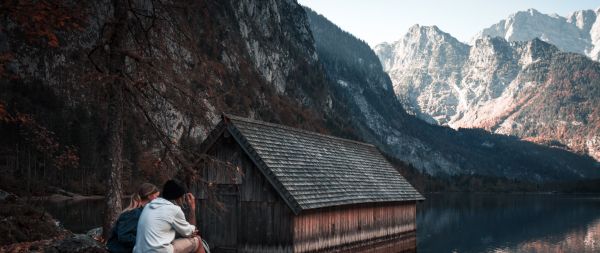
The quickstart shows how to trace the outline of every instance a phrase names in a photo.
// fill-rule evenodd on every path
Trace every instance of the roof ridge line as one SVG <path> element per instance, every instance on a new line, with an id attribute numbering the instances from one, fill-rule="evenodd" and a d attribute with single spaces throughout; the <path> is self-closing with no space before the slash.
<path id="1" fill-rule="evenodd" d="M 297 128 L 292 127 L 274 123 L 247 118 L 242 117 L 223 113 L 225 117 L 233 119 L 252 123 L 265 125 L 279 128 L 307 134 L 316 135 L 327 138 L 340 140 L 342 141 L 373 147 L 377 147 L 374 145 L 369 143 L 352 140 L 339 137 L 315 132 Z"/>

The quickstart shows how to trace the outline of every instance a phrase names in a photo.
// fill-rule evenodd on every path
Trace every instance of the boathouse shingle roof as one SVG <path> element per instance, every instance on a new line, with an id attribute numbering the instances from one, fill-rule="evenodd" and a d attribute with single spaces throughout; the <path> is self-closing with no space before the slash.
<path id="1" fill-rule="evenodd" d="M 424 199 L 421 194 L 412 187 L 393 167 L 373 145 L 297 129 L 280 125 L 228 115 L 224 115 L 222 125 L 228 130 L 295 213 L 299 213 L 303 210 L 351 204 L 383 202 L 411 201 Z"/>

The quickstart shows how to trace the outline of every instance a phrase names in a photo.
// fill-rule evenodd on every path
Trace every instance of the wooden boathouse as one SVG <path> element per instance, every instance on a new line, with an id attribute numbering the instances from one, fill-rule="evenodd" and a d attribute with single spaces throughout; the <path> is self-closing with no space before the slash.
<path id="1" fill-rule="evenodd" d="M 227 115 L 223 115 L 222 120 L 199 147 L 209 158 L 202 162 L 199 172 L 204 181 L 191 184 L 199 201 L 197 212 L 198 225 L 202 235 L 211 245 L 213 252 L 318 252 L 337 251 L 387 241 L 400 242 L 400 248 L 392 252 L 414 251 L 416 247 L 416 201 L 424 199 L 392 166 L 373 145 L 320 134 L 280 125 Z M 232 167 L 238 173 L 231 173 Z"/>

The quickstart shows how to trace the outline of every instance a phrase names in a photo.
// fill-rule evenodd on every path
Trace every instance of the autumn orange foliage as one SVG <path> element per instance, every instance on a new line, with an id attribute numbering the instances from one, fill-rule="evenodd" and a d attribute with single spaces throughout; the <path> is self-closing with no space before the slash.
<path id="1" fill-rule="evenodd" d="M 6 108 L 5 104 L 0 100 L 0 124 L 9 124 L 17 126 L 26 141 L 41 154 L 48 155 L 58 169 L 69 168 L 76 168 L 79 164 L 79 156 L 76 148 L 71 146 L 62 147 L 56 139 L 53 132 L 37 123 L 35 119 L 31 115 L 17 112 L 11 114 Z"/>
<path id="2" fill-rule="evenodd" d="M 30 40 L 35 41 L 40 38 L 44 38 L 47 45 L 55 48 L 59 46 L 59 40 L 56 32 L 62 30 L 81 30 L 82 17 L 74 7 L 69 7 L 65 1 L 28 0 L 8 0 L 0 5 L 0 11 L 6 15 L 21 28 L 24 33 Z"/>
<path id="3" fill-rule="evenodd" d="M 59 39 L 57 35 L 58 31 L 78 30 L 82 30 L 83 18 L 82 11 L 75 6 L 71 7 L 64 1 L 60 0 L 56 1 L 36 0 L 8 0 L 0 2 L 0 17 L 8 18 L 10 21 L 14 22 L 30 43 L 35 43 L 53 48 L 59 47 Z M 0 52 L 0 77 L 9 77 L 15 80 L 16 76 L 6 75 L 6 65 L 16 57 L 9 51 L 7 52 Z M 0 32 L 6 29 L 0 25 Z"/>

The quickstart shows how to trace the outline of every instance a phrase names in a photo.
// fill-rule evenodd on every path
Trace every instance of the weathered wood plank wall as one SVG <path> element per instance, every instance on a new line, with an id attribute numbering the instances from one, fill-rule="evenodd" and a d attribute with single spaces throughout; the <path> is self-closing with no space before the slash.
<path id="1" fill-rule="evenodd" d="M 294 218 L 293 224 L 294 236 L 294 252 L 312 252 L 341 246 L 356 243 L 354 242 L 366 241 L 414 232 L 416 229 L 415 221 L 416 215 L 416 202 L 406 202 L 404 203 L 368 204 L 363 205 L 347 206 L 323 209 L 312 210 L 302 213 Z"/>
<path id="2" fill-rule="evenodd" d="M 294 215 L 287 205 L 280 198 L 277 193 L 257 168 L 256 168 L 247 157 L 244 161 L 244 173 L 240 192 L 242 209 L 241 218 L 242 220 L 240 228 L 240 252 L 284 252 L 291 249 L 292 241 L 292 228 L 291 224 L 293 215 Z"/>
<path id="3" fill-rule="evenodd" d="M 201 167 L 200 176 L 211 184 L 210 188 L 204 183 L 197 184 L 195 188 L 201 206 L 198 210 L 199 224 L 202 233 L 211 244 L 218 248 L 237 250 L 237 252 L 280 252 L 291 251 L 292 239 L 292 228 L 291 224 L 293 214 L 266 179 L 242 150 L 231 137 L 224 134 L 217 139 L 212 147 L 206 152 L 221 163 L 208 160 Z M 229 169 L 223 162 L 229 163 Z"/>

